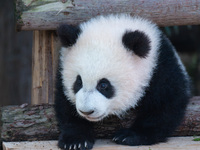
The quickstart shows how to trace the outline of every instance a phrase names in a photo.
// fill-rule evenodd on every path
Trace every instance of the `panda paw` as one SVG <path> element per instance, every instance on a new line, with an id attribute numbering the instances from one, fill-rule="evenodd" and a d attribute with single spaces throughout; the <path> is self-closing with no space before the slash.
<path id="1" fill-rule="evenodd" d="M 62 135 L 61 135 L 59 140 L 58 145 L 61 149 L 68 150 L 89 150 L 93 148 L 94 143 L 94 139 L 92 138 L 87 138 L 83 136 L 80 136 L 80 135 L 76 137 L 66 137 Z"/>
<path id="2" fill-rule="evenodd" d="M 123 129 L 119 131 L 115 134 L 115 135 L 113 139 L 114 142 L 118 144 L 127 145 L 133 146 L 140 145 L 150 145 L 146 143 L 146 139 L 147 140 L 144 136 L 139 135 L 135 132 L 129 129 Z"/>
<path id="3" fill-rule="evenodd" d="M 93 145 L 94 144 L 88 141 L 84 141 L 86 142 L 79 142 L 81 143 L 77 142 L 71 144 L 69 143 L 62 143 L 63 146 L 61 147 L 59 147 L 65 150 L 87 150 L 92 149 Z"/>

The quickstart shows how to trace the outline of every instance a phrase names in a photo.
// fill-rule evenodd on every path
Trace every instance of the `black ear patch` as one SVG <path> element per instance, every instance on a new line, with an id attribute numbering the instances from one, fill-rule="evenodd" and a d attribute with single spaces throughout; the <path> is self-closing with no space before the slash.
<path id="1" fill-rule="evenodd" d="M 127 31 L 123 36 L 122 41 L 125 47 L 132 51 L 137 55 L 142 58 L 145 58 L 147 56 L 150 49 L 150 41 L 147 35 L 143 32 L 136 30 L 137 31 L 132 32 L 134 31 Z"/>
<path id="2" fill-rule="evenodd" d="M 65 24 L 61 25 L 57 28 L 57 33 L 63 46 L 68 47 L 73 45 L 74 44 L 75 44 L 79 34 L 80 34 L 80 28 L 78 26 L 74 26 Z"/>

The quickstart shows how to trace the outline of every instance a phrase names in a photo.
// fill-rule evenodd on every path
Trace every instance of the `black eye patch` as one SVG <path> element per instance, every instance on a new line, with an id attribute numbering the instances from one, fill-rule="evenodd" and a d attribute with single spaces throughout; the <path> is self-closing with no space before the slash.
<path id="1" fill-rule="evenodd" d="M 75 94 L 81 89 L 83 85 L 82 84 L 82 80 L 80 75 L 78 75 L 75 82 L 74 81 L 73 90 Z"/>
<path id="2" fill-rule="evenodd" d="M 97 85 L 96 89 L 103 95 L 107 98 L 112 98 L 113 97 L 115 92 L 114 89 L 114 88 L 111 84 L 108 79 L 104 78 L 100 80 Z"/>

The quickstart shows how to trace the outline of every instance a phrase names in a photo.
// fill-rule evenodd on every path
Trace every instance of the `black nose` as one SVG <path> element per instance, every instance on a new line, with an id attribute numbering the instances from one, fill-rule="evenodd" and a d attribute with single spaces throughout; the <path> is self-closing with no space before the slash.
<path id="1" fill-rule="evenodd" d="M 93 110 L 85 112 L 80 110 L 79 111 L 85 115 L 91 115 L 91 114 L 95 112 Z"/>

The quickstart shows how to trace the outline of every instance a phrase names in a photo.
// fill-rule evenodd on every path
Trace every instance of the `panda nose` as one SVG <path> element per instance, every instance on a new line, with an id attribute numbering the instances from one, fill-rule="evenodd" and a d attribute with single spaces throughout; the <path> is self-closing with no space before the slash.
<path id="1" fill-rule="evenodd" d="M 95 110 L 87 111 L 87 112 L 79 110 L 79 111 L 85 115 L 90 115 L 95 112 L 93 111 Z"/>

